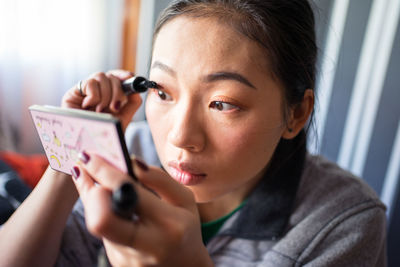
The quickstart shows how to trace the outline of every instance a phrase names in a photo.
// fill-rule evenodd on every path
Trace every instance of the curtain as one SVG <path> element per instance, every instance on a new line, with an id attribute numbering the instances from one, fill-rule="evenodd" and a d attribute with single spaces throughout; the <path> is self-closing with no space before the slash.
<path id="1" fill-rule="evenodd" d="M 123 6 L 122 0 L 13 0 L 0 0 L 0 150 L 10 149 L 22 153 L 37 153 L 42 151 L 27 108 L 33 104 L 59 105 L 63 94 L 81 79 L 94 72 L 118 68 L 120 64 L 120 55 Z"/>

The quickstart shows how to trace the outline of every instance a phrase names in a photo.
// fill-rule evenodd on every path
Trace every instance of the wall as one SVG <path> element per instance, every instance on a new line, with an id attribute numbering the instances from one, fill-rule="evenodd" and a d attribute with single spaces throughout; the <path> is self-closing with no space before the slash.
<path id="1" fill-rule="evenodd" d="M 400 240 L 399 182 L 400 178 L 400 101 L 400 30 L 399 23 L 400 1 L 396 0 L 335 0 L 329 4 L 325 1 L 315 1 L 317 5 L 324 3 L 329 10 L 330 19 L 327 27 L 323 25 L 317 26 L 326 30 L 326 35 L 321 43 L 320 73 L 318 87 L 319 105 L 317 113 L 318 144 L 311 144 L 310 149 L 315 153 L 320 153 L 361 177 L 378 193 L 388 208 L 388 223 L 389 235 L 388 240 L 389 266 L 400 266 L 400 255 L 395 251 Z"/>
<path id="2" fill-rule="evenodd" d="M 106 0 L 55 0 L 51 1 L 43 0 L 14 0 L 10 1 L 0 1 L 0 150 L 13 150 L 22 153 L 36 153 L 43 152 L 27 108 L 33 104 L 59 105 L 63 94 L 80 80 L 97 71 L 105 71 L 119 67 L 119 62 L 122 18 L 123 0 L 110 1 Z"/>

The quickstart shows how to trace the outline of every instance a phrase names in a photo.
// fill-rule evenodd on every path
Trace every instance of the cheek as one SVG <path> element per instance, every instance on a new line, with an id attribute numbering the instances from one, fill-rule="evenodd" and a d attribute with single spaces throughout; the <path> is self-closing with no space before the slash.
<path id="1" fill-rule="evenodd" d="M 214 143 L 221 156 L 220 160 L 226 163 L 233 174 L 250 178 L 260 172 L 268 163 L 281 137 L 282 132 L 282 128 L 280 127 L 264 129 L 258 125 L 248 125 L 245 127 L 241 126 L 219 134 Z"/>
<path id="2" fill-rule="evenodd" d="M 277 142 L 280 138 L 280 132 L 276 130 L 273 130 L 265 132 L 252 132 L 248 131 L 244 132 L 240 132 L 223 137 L 225 149 L 228 153 L 233 154 L 248 154 L 251 158 L 271 154 L 274 150 L 275 146 Z"/>

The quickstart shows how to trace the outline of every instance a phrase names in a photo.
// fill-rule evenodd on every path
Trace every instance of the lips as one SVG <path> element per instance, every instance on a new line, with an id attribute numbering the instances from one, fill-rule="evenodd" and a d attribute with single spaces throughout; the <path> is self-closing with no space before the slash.
<path id="1" fill-rule="evenodd" d="M 169 173 L 175 180 L 184 185 L 194 185 L 198 184 L 204 180 L 205 179 L 207 175 L 199 170 L 193 165 L 189 163 L 183 162 L 172 161 L 168 163 L 169 171 Z"/>

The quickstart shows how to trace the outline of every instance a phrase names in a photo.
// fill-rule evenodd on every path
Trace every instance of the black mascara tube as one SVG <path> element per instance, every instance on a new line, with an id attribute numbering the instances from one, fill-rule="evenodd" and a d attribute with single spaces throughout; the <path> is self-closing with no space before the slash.
<path id="1" fill-rule="evenodd" d="M 136 191 L 131 183 L 124 183 L 112 193 L 112 209 L 114 213 L 125 219 L 132 220 L 134 215 L 135 208 L 138 201 L 138 197 Z M 150 88 L 157 88 L 157 84 L 141 76 L 134 76 L 122 82 L 122 89 L 125 95 L 129 95 L 133 93 L 141 93 L 145 92 Z"/>
<path id="2" fill-rule="evenodd" d="M 125 182 L 121 186 L 112 192 L 111 201 L 111 207 L 114 213 L 122 218 L 130 221 L 134 220 L 134 216 L 136 207 L 137 206 L 138 198 L 136 191 L 134 188 L 133 184 Z M 98 252 L 97 258 L 98 262 L 96 267 L 110 267 L 111 265 L 105 252 L 104 247 Z"/>
<path id="3" fill-rule="evenodd" d="M 132 220 L 134 215 L 135 209 L 137 205 L 138 201 L 138 197 L 135 189 L 132 183 L 124 183 L 112 193 L 112 208 L 113 212 L 123 218 L 128 220 Z"/>
<path id="4" fill-rule="evenodd" d="M 141 76 L 134 76 L 122 82 L 122 89 L 126 95 L 129 95 L 133 93 L 141 93 L 145 92 L 150 88 L 157 88 L 157 83 L 156 83 L 145 78 Z"/>

